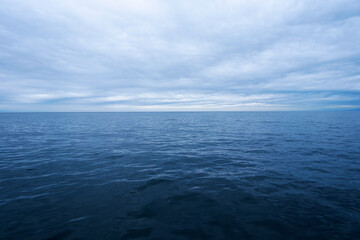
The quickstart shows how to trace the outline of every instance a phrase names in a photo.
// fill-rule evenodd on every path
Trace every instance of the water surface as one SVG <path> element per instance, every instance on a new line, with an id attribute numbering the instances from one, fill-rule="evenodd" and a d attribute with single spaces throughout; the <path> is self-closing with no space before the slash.
<path id="1" fill-rule="evenodd" d="M 49 239 L 56 240 L 65 239 L 278 239 L 360 239 L 360 112 L 205 112 L 197 113 L 0 113 L 0 239 Z"/>

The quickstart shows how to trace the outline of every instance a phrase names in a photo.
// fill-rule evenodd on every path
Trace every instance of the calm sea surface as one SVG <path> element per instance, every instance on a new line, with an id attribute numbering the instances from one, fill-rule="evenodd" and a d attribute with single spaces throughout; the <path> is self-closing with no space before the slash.
<path id="1" fill-rule="evenodd" d="M 360 112 L 206 112 L 202 113 L 24 113 L 0 114 L 0 239 L 51 240 L 161 239 L 342 239 L 360 239 Z"/>

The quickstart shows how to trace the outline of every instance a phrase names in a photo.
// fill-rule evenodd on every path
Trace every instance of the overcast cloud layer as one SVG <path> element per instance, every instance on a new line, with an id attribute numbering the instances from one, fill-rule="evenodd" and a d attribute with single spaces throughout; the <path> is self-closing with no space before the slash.
<path id="1" fill-rule="evenodd" d="M 307 110 L 360 109 L 360 0 L 226 0 L 222 1 L 200 0 L 195 1 L 149 0 L 46 0 L 0 0 L 0 111 L 176 111 L 209 110 Z"/>

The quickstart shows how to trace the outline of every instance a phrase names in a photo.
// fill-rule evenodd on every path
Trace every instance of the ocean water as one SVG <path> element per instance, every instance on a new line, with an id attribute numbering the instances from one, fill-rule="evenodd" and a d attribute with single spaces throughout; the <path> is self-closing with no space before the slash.
<path id="1" fill-rule="evenodd" d="M 0 239 L 42 240 L 141 239 L 355 239 L 360 239 L 360 112 L 212 112 L 190 113 L 0 113 Z"/>

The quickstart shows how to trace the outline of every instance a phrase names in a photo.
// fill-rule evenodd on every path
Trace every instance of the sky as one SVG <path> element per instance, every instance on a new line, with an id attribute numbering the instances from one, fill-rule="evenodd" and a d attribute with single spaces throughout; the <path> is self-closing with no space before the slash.
<path id="1" fill-rule="evenodd" d="M 348 110 L 360 109 L 360 0 L 202 0 L 45 0 L 0 0 L 0 111 L 10 112 L 35 111 L 105 111 L 249 111 Z"/>

